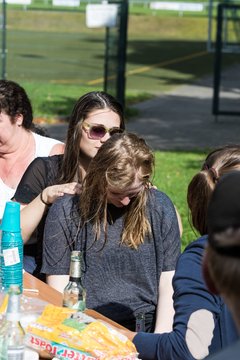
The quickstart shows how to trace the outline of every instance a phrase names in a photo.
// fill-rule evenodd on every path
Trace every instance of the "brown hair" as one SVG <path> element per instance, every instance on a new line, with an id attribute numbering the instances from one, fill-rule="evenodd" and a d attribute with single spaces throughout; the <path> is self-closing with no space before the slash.
<path id="1" fill-rule="evenodd" d="M 146 235 L 151 232 L 149 223 L 146 214 L 146 204 L 149 179 L 152 174 L 154 163 L 154 157 L 152 152 L 143 139 L 132 133 L 124 133 L 120 134 L 115 134 L 102 145 L 97 154 L 90 163 L 86 176 L 83 183 L 83 190 L 81 195 L 80 208 L 81 219 L 83 224 L 89 221 L 93 223 L 97 240 L 100 235 L 100 227 L 102 223 L 106 235 L 107 221 L 107 190 L 109 186 L 118 188 L 120 191 L 125 189 L 133 183 L 137 175 L 145 186 L 130 203 L 125 214 L 124 225 L 121 242 L 130 247 L 136 249 L 143 242 Z"/>
<path id="2" fill-rule="evenodd" d="M 190 220 L 195 229 L 202 235 L 206 234 L 208 233 L 207 220 L 207 210 L 210 198 L 217 182 L 222 175 L 235 170 L 240 169 L 240 145 L 228 145 L 217 149 L 209 153 L 202 167 L 201 171 L 194 176 L 188 187 L 187 198 L 188 206 L 190 210 Z"/>
<path id="3" fill-rule="evenodd" d="M 80 148 L 80 144 L 82 133 L 82 124 L 84 120 L 88 117 L 89 113 L 95 110 L 102 109 L 110 109 L 118 115 L 120 119 L 120 128 L 124 130 L 125 128 L 125 123 L 123 109 L 121 105 L 114 97 L 109 94 L 102 91 L 93 91 L 86 94 L 79 98 L 74 107 L 70 118 L 63 160 L 59 182 L 64 183 L 75 181 L 82 182 L 82 174 L 80 169 L 81 159 Z"/>

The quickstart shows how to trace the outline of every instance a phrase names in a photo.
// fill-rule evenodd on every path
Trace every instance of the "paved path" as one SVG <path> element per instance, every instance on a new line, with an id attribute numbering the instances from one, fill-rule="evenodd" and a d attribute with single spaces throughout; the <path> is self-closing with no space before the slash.
<path id="1" fill-rule="evenodd" d="M 229 143 L 240 143 L 240 116 L 218 116 L 217 122 L 211 113 L 212 99 L 212 85 L 213 81 L 212 77 L 206 77 L 193 84 L 189 85 L 180 86 L 165 94 L 158 96 L 152 99 L 133 106 L 139 110 L 138 116 L 127 122 L 127 129 L 143 136 L 153 149 L 170 150 L 176 149 L 181 150 L 206 149 L 212 148 Z M 234 110 L 240 112 L 240 66 L 236 65 L 223 73 L 222 80 L 224 88 L 221 93 L 220 110 Z M 63 140 L 66 133 L 66 124 L 48 126 L 48 131 L 51 136 Z"/>

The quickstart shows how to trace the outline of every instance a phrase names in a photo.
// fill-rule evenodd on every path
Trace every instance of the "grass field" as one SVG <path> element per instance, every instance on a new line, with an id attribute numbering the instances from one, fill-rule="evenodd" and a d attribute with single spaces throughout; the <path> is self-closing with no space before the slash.
<path id="1" fill-rule="evenodd" d="M 183 226 L 182 249 L 197 237 L 197 232 L 194 232 L 189 221 L 189 213 L 186 199 L 187 197 L 187 187 L 192 178 L 200 169 L 207 152 L 202 151 L 190 152 L 162 151 L 157 151 L 155 154 L 156 168 L 153 182 L 158 188 L 166 193 L 170 197 L 177 208 L 181 217 Z"/>

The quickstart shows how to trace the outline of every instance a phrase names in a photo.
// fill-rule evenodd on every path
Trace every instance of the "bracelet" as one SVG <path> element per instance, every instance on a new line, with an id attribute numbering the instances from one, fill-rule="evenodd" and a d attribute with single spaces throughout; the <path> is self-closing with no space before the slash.
<path id="1" fill-rule="evenodd" d="M 43 192 L 40 193 L 40 198 L 41 202 L 47 206 L 50 206 L 51 204 L 44 201 L 42 196 L 43 194 Z"/>

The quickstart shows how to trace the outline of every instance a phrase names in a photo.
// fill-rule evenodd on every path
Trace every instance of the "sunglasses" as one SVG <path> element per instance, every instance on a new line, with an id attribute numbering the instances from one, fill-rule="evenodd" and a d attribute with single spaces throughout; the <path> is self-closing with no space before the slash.
<path id="1" fill-rule="evenodd" d="M 87 133 L 90 139 L 98 140 L 104 137 L 108 132 L 110 136 L 111 136 L 118 133 L 122 133 L 123 131 L 123 129 L 116 127 L 108 128 L 103 125 L 99 124 L 90 124 L 84 121 L 83 125 L 82 125 L 85 130 Z"/>

